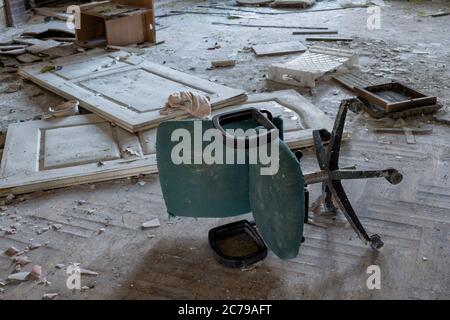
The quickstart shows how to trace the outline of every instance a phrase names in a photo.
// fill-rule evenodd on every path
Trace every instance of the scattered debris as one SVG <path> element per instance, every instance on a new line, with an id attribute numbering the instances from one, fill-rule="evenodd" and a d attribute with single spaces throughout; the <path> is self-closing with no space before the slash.
<path id="1" fill-rule="evenodd" d="M 339 73 L 334 75 L 333 74 L 332 78 L 344 86 L 348 89 L 352 91 L 354 91 L 355 87 L 366 87 L 375 84 L 371 82 L 361 78 L 351 73 Z"/>
<path id="2" fill-rule="evenodd" d="M 100 234 L 104 233 L 106 229 L 105 228 L 101 228 L 98 230 L 98 234 Z"/>
<path id="3" fill-rule="evenodd" d="M 9 247 L 4 253 L 8 256 L 11 257 L 19 253 L 20 252 L 17 248 L 13 247 Z"/>
<path id="4" fill-rule="evenodd" d="M 446 16 L 450 15 L 450 12 L 440 12 L 432 14 L 431 14 L 428 16 L 435 17 L 439 17 Z"/>
<path id="5" fill-rule="evenodd" d="M 335 41 L 350 42 L 354 40 L 352 38 L 334 37 L 308 37 L 304 40 L 308 41 L 312 41 L 311 42 L 315 41 L 319 41 L 330 42 Z"/>
<path id="6" fill-rule="evenodd" d="M 19 257 L 14 259 L 14 263 L 15 261 L 16 265 L 18 265 L 22 267 L 32 262 L 27 256 L 22 256 L 24 257 Z"/>
<path id="7" fill-rule="evenodd" d="M 154 219 L 147 221 L 142 224 L 142 228 L 145 229 L 159 227 L 160 225 L 159 219 L 158 218 L 154 218 Z"/>
<path id="8" fill-rule="evenodd" d="M 357 56 L 353 51 L 340 49 L 312 46 L 303 54 L 300 57 L 286 63 L 280 64 L 273 64 L 269 66 L 268 75 L 268 79 L 273 81 L 293 85 L 315 88 L 315 80 L 327 73 L 329 73 L 337 70 L 342 71 L 346 71 L 352 66 L 357 63 Z"/>
<path id="9" fill-rule="evenodd" d="M 66 116 L 75 115 L 79 113 L 78 107 L 79 105 L 79 101 L 77 100 L 70 100 L 54 107 L 49 107 L 49 111 L 52 116 L 57 117 L 61 117 Z"/>
<path id="10" fill-rule="evenodd" d="M 39 265 L 34 265 L 30 273 L 30 278 L 37 280 L 40 280 L 42 275 L 42 267 Z"/>
<path id="11" fill-rule="evenodd" d="M 237 5 L 248 6 L 265 6 L 276 0 L 236 0 Z"/>
<path id="12" fill-rule="evenodd" d="M 407 109 L 431 105 L 436 105 L 437 101 L 437 97 L 433 96 L 428 96 L 403 84 L 396 82 L 387 83 L 369 86 L 364 88 L 356 87 L 354 90 L 358 97 L 363 98 L 371 104 L 373 104 L 382 108 L 387 112 L 395 112 Z"/>
<path id="13" fill-rule="evenodd" d="M 57 231 L 55 230 L 59 230 L 64 226 L 61 224 L 53 224 L 50 226 L 53 230 Z"/>
<path id="14" fill-rule="evenodd" d="M 42 245 L 39 243 L 33 243 L 28 246 L 28 247 L 30 250 L 34 250 L 40 248 Z"/>
<path id="15" fill-rule="evenodd" d="M 316 0 L 274 0 L 274 2 L 270 3 L 270 7 L 275 8 L 307 8 L 313 6 L 316 2 Z"/>
<path id="16" fill-rule="evenodd" d="M 25 53 L 25 54 L 20 55 L 16 57 L 16 59 L 23 63 L 31 63 L 39 61 L 43 60 L 42 59 L 42 58 L 35 55 L 29 53 Z"/>
<path id="17" fill-rule="evenodd" d="M 54 300 L 58 295 L 58 293 L 47 293 L 42 296 L 42 300 Z"/>
<path id="18" fill-rule="evenodd" d="M 230 23 L 214 22 L 211 24 L 216 25 L 237 26 L 241 27 L 245 27 L 266 28 L 271 28 L 292 29 L 301 29 L 320 30 L 326 30 L 329 28 L 325 27 L 315 27 L 295 26 L 274 25 L 268 25 L 250 24 L 234 23 Z"/>
<path id="19" fill-rule="evenodd" d="M 257 56 L 268 56 L 286 54 L 304 52 L 308 49 L 299 41 L 289 41 L 287 42 L 280 42 L 276 43 L 264 44 L 254 45 L 252 48 Z"/>
<path id="20" fill-rule="evenodd" d="M 32 45 L 26 48 L 26 51 L 30 52 L 30 53 L 35 55 L 40 53 L 44 51 L 52 48 L 57 47 L 61 45 L 61 42 L 53 40 L 44 40 L 46 41 L 41 41 L 40 43 Z"/>
<path id="21" fill-rule="evenodd" d="M 56 66 L 52 65 L 45 65 L 45 66 L 41 68 L 40 72 L 43 73 L 51 72 L 52 71 L 56 70 Z"/>
<path id="22" fill-rule="evenodd" d="M 86 269 L 80 268 L 80 273 L 81 275 L 94 276 L 98 276 L 98 273 L 97 272 Z"/>
<path id="23" fill-rule="evenodd" d="M 221 47 L 217 42 L 212 46 L 207 48 L 207 50 L 215 50 L 221 48 Z"/>
<path id="24" fill-rule="evenodd" d="M 218 60 L 214 61 L 211 61 L 211 64 L 212 68 L 216 68 L 231 67 L 236 65 L 236 60 Z"/>
<path id="25" fill-rule="evenodd" d="M 137 151 L 132 148 L 126 148 L 121 151 L 125 154 L 125 155 L 129 157 L 130 156 L 141 156 L 141 154 Z"/>
<path id="26" fill-rule="evenodd" d="M 332 30 L 307 30 L 305 31 L 295 31 L 291 33 L 294 35 L 300 35 L 317 34 L 338 34 L 338 31 Z"/>
<path id="27" fill-rule="evenodd" d="M 30 275 L 30 272 L 17 272 L 12 274 L 7 277 L 7 280 L 14 281 L 27 281 Z"/>
<path id="28" fill-rule="evenodd" d="M 11 229 L 7 229 L 5 232 L 5 235 L 13 235 L 17 233 L 17 230 L 14 228 L 9 228 Z"/>
<path id="29" fill-rule="evenodd" d="M 372 129 L 376 132 L 391 133 L 403 133 L 405 128 L 407 128 L 407 127 L 396 128 L 384 127 L 376 127 Z M 434 131 L 432 129 L 414 128 L 408 128 L 411 132 L 417 134 L 430 134 Z"/>

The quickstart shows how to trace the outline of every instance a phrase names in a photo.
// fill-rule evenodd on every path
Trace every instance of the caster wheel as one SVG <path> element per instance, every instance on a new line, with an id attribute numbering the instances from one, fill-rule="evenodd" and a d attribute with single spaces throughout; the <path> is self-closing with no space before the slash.
<path id="1" fill-rule="evenodd" d="M 370 243 L 372 248 L 376 250 L 381 249 L 379 248 L 383 247 L 384 243 L 379 235 L 375 234 L 370 237 Z"/>
<path id="2" fill-rule="evenodd" d="M 392 171 L 390 175 L 387 177 L 386 178 L 390 183 L 394 185 L 398 184 L 402 181 L 403 177 L 401 173 L 394 169 L 389 169 Z"/>

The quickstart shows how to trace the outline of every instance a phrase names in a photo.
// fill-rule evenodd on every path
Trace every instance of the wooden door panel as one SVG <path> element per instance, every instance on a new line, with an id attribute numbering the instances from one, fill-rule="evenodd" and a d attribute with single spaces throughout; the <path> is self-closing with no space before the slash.
<path id="1" fill-rule="evenodd" d="M 61 67 L 51 72 L 42 73 L 41 70 L 48 62 L 25 66 L 20 69 L 20 74 L 34 82 L 68 99 L 78 99 L 81 106 L 118 125 L 131 132 L 136 132 L 155 127 L 161 122 L 169 119 L 190 117 L 187 113 L 181 110 L 168 115 L 160 115 L 159 110 L 163 108 L 167 99 L 170 94 L 181 91 L 192 91 L 204 94 L 210 98 L 213 110 L 245 101 L 247 97 L 243 90 L 237 90 L 166 67 L 146 61 L 144 57 L 134 55 L 120 51 L 106 54 L 97 50 L 91 53 L 61 58 L 53 61 L 55 65 Z"/>

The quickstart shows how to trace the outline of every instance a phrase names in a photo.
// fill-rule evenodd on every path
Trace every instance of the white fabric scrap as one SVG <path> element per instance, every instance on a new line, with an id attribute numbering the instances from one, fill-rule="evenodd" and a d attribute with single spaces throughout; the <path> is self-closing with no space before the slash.
<path id="1" fill-rule="evenodd" d="M 168 98 L 164 108 L 160 110 L 160 114 L 166 115 L 178 110 L 182 110 L 187 112 L 195 117 L 199 118 L 203 118 L 207 117 L 211 115 L 211 105 L 209 97 L 202 95 L 198 93 L 187 91 L 184 91 L 172 94 Z"/>

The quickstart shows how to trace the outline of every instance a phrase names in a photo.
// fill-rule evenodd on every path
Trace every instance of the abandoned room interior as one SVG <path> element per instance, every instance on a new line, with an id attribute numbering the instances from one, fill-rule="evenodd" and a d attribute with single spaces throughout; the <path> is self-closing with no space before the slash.
<path id="1" fill-rule="evenodd" d="M 450 293 L 450 1 L 428 0 L 403 1 L 373 0 L 111 0 L 92 2 L 81 0 L 0 0 L 0 300 L 81 300 L 240 299 L 263 300 L 355 299 L 448 300 Z"/>

